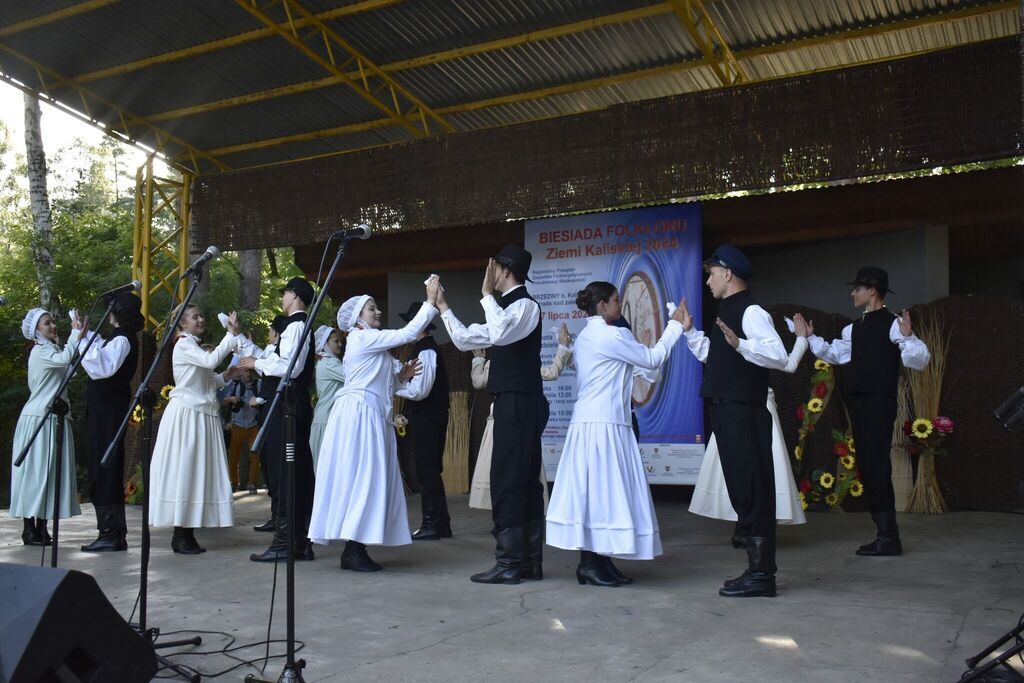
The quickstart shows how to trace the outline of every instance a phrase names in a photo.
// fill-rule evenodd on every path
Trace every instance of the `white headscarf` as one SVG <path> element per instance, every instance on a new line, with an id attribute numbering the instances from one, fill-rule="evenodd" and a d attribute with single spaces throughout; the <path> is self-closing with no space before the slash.
<path id="1" fill-rule="evenodd" d="M 325 352 L 330 353 L 326 348 L 326 344 L 333 329 L 330 327 L 325 325 L 321 325 L 314 334 L 315 346 L 315 353 L 322 356 Z"/>
<path id="2" fill-rule="evenodd" d="M 36 340 L 45 342 L 49 340 L 44 337 L 37 330 L 38 323 L 42 316 L 48 314 L 48 311 L 42 308 L 34 308 L 28 311 L 22 322 L 21 330 L 24 338 L 30 341 Z"/>
<path id="3" fill-rule="evenodd" d="M 360 326 L 366 327 L 358 320 L 365 305 L 372 297 L 368 295 L 358 295 L 350 298 L 343 303 L 338 312 L 337 317 L 338 328 L 344 332 L 348 332 Z"/>

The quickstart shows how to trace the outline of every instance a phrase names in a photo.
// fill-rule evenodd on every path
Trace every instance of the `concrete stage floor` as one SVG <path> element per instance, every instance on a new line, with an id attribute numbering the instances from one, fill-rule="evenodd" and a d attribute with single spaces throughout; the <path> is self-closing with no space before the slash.
<path id="1" fill-rule="evenodd" d="M 493 560 L 489 513 L 468 509 L 466 496 L 452 496 L 454 539 L 369 550 L 386 570 L 370 575 L 339 570 L 340 546 L 317 547 L 317 561 L 297 565 L 297 637 L 304 642 L 305 681 L 827 681 L 831 683 L 870 681 L 957 681 L 965 660 L 1014 626 L 1024 609 L 1024 517 L 1015 514 L 955 513 L 939 516 L 900 515 L 906 554 L 900 558 L 858 558 L 852 551 L 872 536 L 868 514 L 812 514 L 807 525 L 779 528 L 779 597 L 772 599 L 723 599 L 716 594 L 722 580 L 742 571 L 746 555 L 728 545 L 732 525 L 690 515 L 682 495 L 659 493 L 657 505 L 665 554 L 654 562 L 618 562 L 636 584 L 611 589 L 577 585 L 574 575 L 578 554 L 546 548 L 545 580 L 512 586 L 482 586 L 470 583 L 469 574 L 488 568 Z M 170 529 L 154 530 L 148 620 L 165 631 L 194 629 L 230 632 L 241 644 L 261 640 L 266 633 L 273 566 L 248 562 L 249 553 L 264 548 L 271 535 L 251 531 L 251 525 L 267 518 L 268 498 L 236 493 L 236 527 L 196 532 L 209 552 L 192 558 L 170 552 Z M 129 507 L 129 552 L 93 555 L 80 552 L 77 546 L 94 538 L 92 507 L 84 506 L 83 515 L 62 524 L 60 566 L 90 572 L 122 615 L 131 613 L 138 589 L 140 508 Z M 0 516 L 0 563 L 39 564 L 40 549 L 21 546 L 21 521 Z M 221 655 L 175 659 L 211 673 L 235 663 Z M 281 566 L 273 628 L 275 638 L 284 638 L 284 572 Z M 217 650 L 225 641 L 209 636 L 200 649 Z M 282 660 L 271 660 L 266 673 L 276 680 Z M 218 679 L 239 681 L 253 669 L 243 669 Z M 263 654 L 261 648 L 242 653 L 248 658 Z M 412 496 L 409 509 L 418 510 L 418 497 Z"/>

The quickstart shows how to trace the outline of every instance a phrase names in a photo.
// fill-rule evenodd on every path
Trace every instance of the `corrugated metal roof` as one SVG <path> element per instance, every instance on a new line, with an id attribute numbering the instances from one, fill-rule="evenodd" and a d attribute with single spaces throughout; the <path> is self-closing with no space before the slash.
<path id="1" fill-rule="evenodd" d="M 671 3 L 646 0 L 399 0 L 366 6 L 358 0 L 301 0 L 311 12 L 344 11 L 345 15 L 326 20 L 329 27 L 373 62 L 383 65 L 590 20 L 600 24 L 506 46 L 391 72 L 391 77 L 427 106 L 439 110 L 458 132 L 596 110 L 617 104 L 721 87 Z M 30 3 L 0 3 L 0 70 L 8 77 L 37 88 L 35 62 L 73 80 L 81 76 L 87 97 L 47 76 L 49 95 L 112 128 L 121 128 L 121 113 L 148 116 L 326 78 L 329 72 L 279 36 L 267 36 L 266 26 L 235 3 L 198 0 L 125 0 L 19 31 L 3 29 L 77 5 L 74 0 L 47 0 Z M 1017 3 L 979 0 L 703 0 L 711 16 L 751 80 L 761 80 L 891 58 L 1012 35 L 1018 31 Z M 200 113 L 156 118 L 157 131 L 131 121 L 127 133 L 152 146 L 161 140 L 169 154 L 242 145 L 244 149 L 222 153 L 224 165 L 236 168 L 411 140 L 412 135 L 349 86 L 335 83 L 283 96 L 261 97 Z M 194 47 L 195 54 L 107 75 L 96 72 Z M 263 36 L 213 48 L 202 45 L 262 29 Z M 364 130 L 338 136 L 337 127 L 370 123 Z M 629 21 L 603 19 L 629 11 Z"/>

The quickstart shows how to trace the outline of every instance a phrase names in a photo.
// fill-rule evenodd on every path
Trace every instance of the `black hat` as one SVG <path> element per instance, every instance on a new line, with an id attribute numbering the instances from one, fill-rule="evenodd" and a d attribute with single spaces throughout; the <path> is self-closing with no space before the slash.
<path id="1" fill-rule="evenodd" d="M 399 317 L 404 321 L 408 323 L 416 316 L 422 306 L 422 302 L 412 302 L 405 313 L 398 313 Z M 431 323 L 425 329 L 429 331 L 436 329 L 435 324 Z"/>
<path id="2" fill-rule="evenodd" d="M 287 291 L 291 291 L 308 306 L 311 304 L 315 296 L 312 285 L 305 279 L 301 277 L 293 277 L 279 290 L 282 294 Z"/>
<path id="3" fill-rule="evenodd" d="M 290 317 L 282 315 L 276 315 L 269 326 L 281 336 L 287 328 L 290 322 Z"/>
<path id="4" fill-rule="evenodd" d="M 142 330 L 144 326 L 144 318 L 141 312 L 141 298 L 131 292 L 121 292 L 115 295 L 113 312 L 117 319 L 118 325 L 134 332 Z"/>
<path id="5" fill-rule="evenodd" d="M 497 263 L 510 269 L 515 277 L 520 280 L 528 282 L 532 282 L 528 276 L 529 271 L 532 261 L 532 254 L 527 250 L 515 245 L 510 244 L 503 247 L 494 258 Z"/>
<path id="6" fill-rule="evenodd" d="M 859 285 L 876 288 L 880 294 L 884 294 L 893 291 L 888 288 L 888 274 L 884 269 L 871 266 L 864 266 L 859 269 L 854 281 L 846 283 L 849 285 Z"/>
<path id="7" fill-rule="evenodd" d="M 748 258 L 737 248 L 731 245 L 722 245 L 717 247 L 710 257 L 703 262 L 703 268 L 706 270 L 714 266 L 719 266 L 731 270 L 734 275 L 744 280 L 750 279 L 753 274 L 753 270 L 752 265 Z"/>

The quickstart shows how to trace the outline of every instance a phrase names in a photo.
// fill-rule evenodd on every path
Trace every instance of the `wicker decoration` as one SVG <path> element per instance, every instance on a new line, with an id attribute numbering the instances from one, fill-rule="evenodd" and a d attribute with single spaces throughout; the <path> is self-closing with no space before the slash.
<path id="1" fill-rule="evenodd" d="M 469 489 L 469 445 L 470 427 L 468 393 L 464 391 L 453 391 L 449 393 L 450 410 L 443 461 L 443 472 L 442 477 L 446 493 L 467 493 Z"/>
<path id="2" fill-rule="evenodd" d="M 923 320 L 916 320 L 914 326 L 916 335 L 928 346 L 931 356 L 929 363 L 922 371 L 904 370 L 903 374 L 909 388 L 911 400 L 911 413 L 913 417 L 931 420 L 940 414 L 940 404 L 942 397 L 942 387 L 946 366 L 949 337 L 945 330 L 942 317 L 934 313 Z M 936 514 L 947 512 L 949 508 L 939 487 L 935 464 L 935 454 L 927 448 L 919 456 L 917 477 L 907 507 L 907 512 Z"/>
<path id="3" fill-rule="evenodd" d="M 908 502 L 914 485 L 913 468 L 908 449 L 907 436 L 904 432 L 903 425 L 910 417 L 908 402 L 908 389 L 905 377 L 901 376 L 898 387 L 897 417 L 893 427 L 893 434 L 891 451 L 890 455 L 892 468 L 892 482 L 895 495 L 895 510 L 902 512 L 908 511 Z"/>

